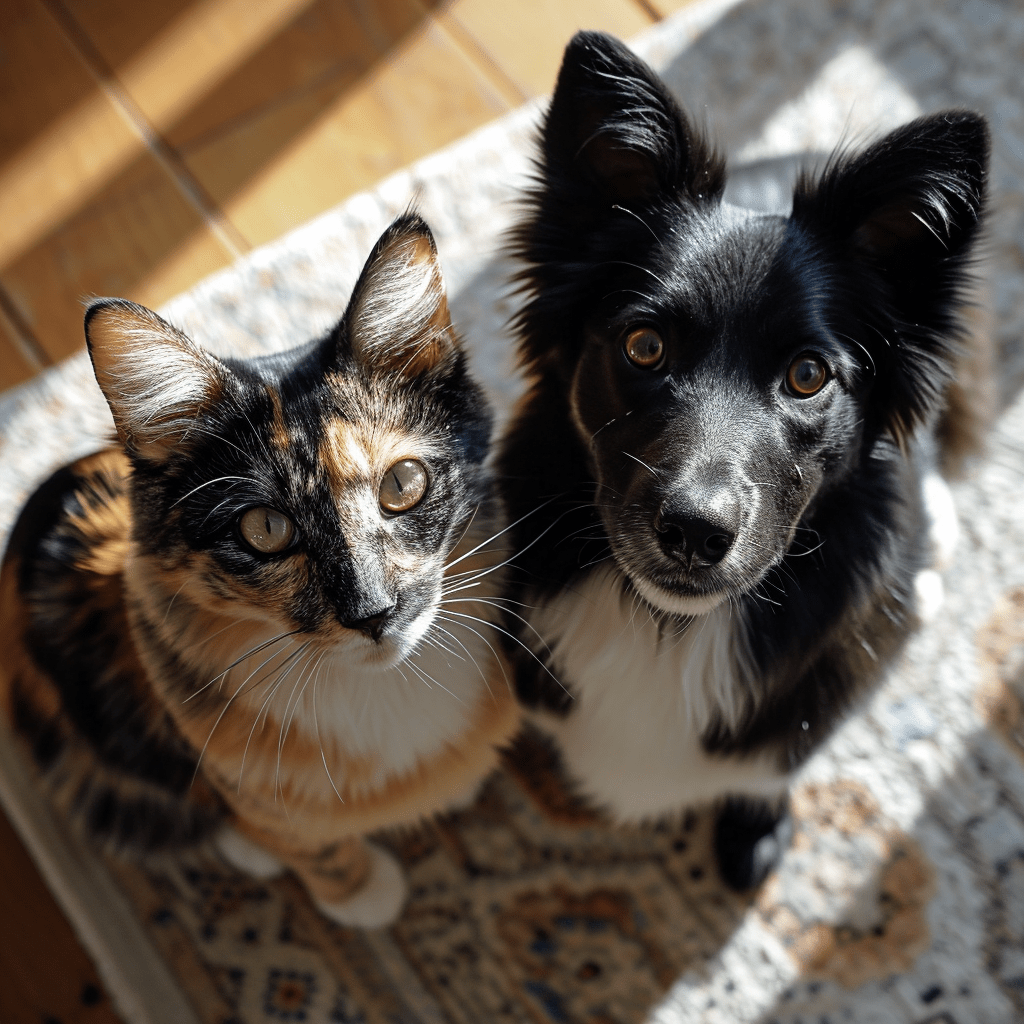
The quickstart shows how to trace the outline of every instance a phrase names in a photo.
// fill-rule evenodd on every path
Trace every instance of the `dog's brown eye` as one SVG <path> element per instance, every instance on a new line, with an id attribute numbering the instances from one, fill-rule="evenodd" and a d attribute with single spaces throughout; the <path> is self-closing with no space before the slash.
<path id="1" fill-rule="evenodd" d="M 787 382 L 791 391 L 798 396 L 810 396 L 820 391 L 827 381 L 828 373 L 825 364 L 815 356 L 807 355 L 801 355 L 792 362 L 787 373 Z"/>
<path id="2" fill-rule="evenodd" d="M 295 535 L 295 526 L 288 517 L 276 510 L 268 507 L 258 507 L 250 509 L 244 513 L 239 521 L 239 530 L 244 541 L 255 550 L 264 553 L 279 553 L 290 545 Z"/>
<path id="3" fill-rule="evenodd" d="M 411 508 L 421 501 L 427 490 L 428 478 L 425 468 L 419 461 L 411 459 L 403 459 L 391 466 L 385 474 L 379 489 L 379 500 L 382 507 L 390 512 L 402 512 Z"/>
<path id="4" fill-rule="evenodd" d="M 630 332 L 625 341 L 625 352 L 632 363 L 643 368 L 650 368 L 659 363 L 664 353 L 664 344 L 658 333 L 649 328 L 640 328 Z"/>

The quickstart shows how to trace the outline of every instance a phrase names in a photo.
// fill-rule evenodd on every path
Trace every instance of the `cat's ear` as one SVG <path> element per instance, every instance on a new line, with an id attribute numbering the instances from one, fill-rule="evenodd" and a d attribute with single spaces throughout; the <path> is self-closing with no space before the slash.
<path id="1" fill-rule="evenodd" d="M 372 369 L 412 377 L 419 376 L 449 361 L 456 354 L 457 344 L 446 297 L 440 263 L 433 237 L 426 223 L 415 214 L 407 214 L 398 218 L 381 236 L 366 263 L 354 290 L 345 319 L 348 343 L 354 356 Z"/>
<path id="2" fill-rule="evenodd" d="M 793 220 L 853 261 L 862 297 L 877 288 L 888 313 L 891 330 L 875 330 L 866 341 L 877 369 L 875 385 L 888 409 L 889 428 L 897 438 L 905 436 L 941 399 L 957 355 L 956 341 L 961 331 L 959 316 L 969 291 L 974 244 L 979 236 L 985 202 L 990 139 L 985 118 L 970 111 L 952 110 L 920 118 L 891 132 L 860 154 L 835 156 L 817 182 L 805 175 L 794 193 Z"/>
<path id="3" fill-rule="evenodd" d="M 151 310 L 123 299 L 100 299 L 91 303 L 85 314 L 85 337 L 97 380 L 112 412 L 119 438 L 128 451 L 145 458 L 158 461 L 187 438 L 202 410 L 223 396 L 229 373 L 224 366 Z"/>
<path id="4" fill-rule="evenodd" d="M 546 180 L 558 179 L 567 182 L 566 200 L 583 204 L 602 199 L 606 203 L 634 206 L 659 195 L 687 193 L 699 201 L 718 197 L 724 187 L 724 163 L 692 127 L 656 73 L 620 41 L 603 32 L 578 32 L 567 45 L 542 134 Z"/>

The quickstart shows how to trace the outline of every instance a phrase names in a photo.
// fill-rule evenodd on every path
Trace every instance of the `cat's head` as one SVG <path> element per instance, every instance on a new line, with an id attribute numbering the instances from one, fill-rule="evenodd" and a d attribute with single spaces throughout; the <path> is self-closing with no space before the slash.
<path id="1" fill-rule="evenodd" d="M 471 378 L 452 326 L 433 237 L 423 220 L 409 213 L 395 221 L 378 241 L 361 274 L 345 314 L 325 337 L 285 352 L 244 361 L 213 357 L 154 313 L 126 300 L 102 299 L 90 304 L 85 320 L 90 357 L 132 466 L 133 562 L 130 572 L 146 576 L 147 585 L 177 596 L 169 609 L 199 609 L 211 616 L 257 620 L 347 652 L 360 664 L 394 665 L 416 647 L 435 615 L 446 561 L 473 519 L 488 520 L 491 500 L 484 463 L 491 422 L 481 391 Z"/>

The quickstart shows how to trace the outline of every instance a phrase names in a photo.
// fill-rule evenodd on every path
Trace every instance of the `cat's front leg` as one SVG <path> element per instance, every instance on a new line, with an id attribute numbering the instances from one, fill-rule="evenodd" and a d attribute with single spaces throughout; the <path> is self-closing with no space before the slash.
<path id="1" fill-rule="evenodd" d="M 218 851 L 233 865 L 254 877 L 269 878 L 285 869 L 291 869 L 301 881 L 318 909 L 331 920 L 348 927 L 377 928 L 392 924 L 400 914 L 407 898 L 407 887 L 401 866 L 389 852 L 357 836 L 333 840 L 311 846 L 236 819 L 237 828 L 226 827 L 216 836 Z"/>
<path id="2" fill-rule="evenodd" d="M 330 845 L 314 857 L 307 868 L 295 868 L 320 911 L 336 923 L 349 927 L 378 928 L 392 924 L 399 916 L 407 899 L 408 889 L 401 866 L 391 854 L 375 844 L 357 838 Z"/>

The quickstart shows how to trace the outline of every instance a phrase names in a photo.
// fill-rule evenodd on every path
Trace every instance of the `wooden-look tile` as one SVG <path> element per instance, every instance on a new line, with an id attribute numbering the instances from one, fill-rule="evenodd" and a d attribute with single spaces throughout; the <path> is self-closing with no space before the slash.
<path id="1" fill-rule="evenodd" d="M 129 6 L 112 4 L 109 0 L 78 0 L 67 8 L 145 116 L 172 146 L 187 146 L 206 139 L 270 105 L 277 105 L 326 81 L 352 83 L 420 23 L 437 0 L 281 0 L 208 0 L 204 3 L 164 0 Z"/>
<path id="2" fill-rule="evenodd" d="M 36 868 L 4 814 L 0 811 L 0 925 L 0 1018 L 5 1024 L 38 1024 L 49 1021 L 59 1021 L 63 1024 L 120 1024 L 91 962 L 79 944 L 67 920 L 52 898 Z"/>
<path id="3" fill-rule="evenodd" d="M 10 0 L 0 6 L 0 109 L 0 269 L 8 265 L 90 197 L 144 149 L 141 141 L 98 87 L 38 0 Z"/>
<path id="4" fill-rule="evenodd" d="M 696 0 L 644 0 L 644 2 L 662 18 L 667 17 L 684 7 L 691 5 Z"/>
<path id="5" fill-rule="evenodd" d="M 146 152 L 115 176 L 77 212 L 69 216 L 0 269 L 0 282 L 46 353 L 53 359 L 63 358 L 82 344 L 82 298 L 92 295 L 122 295 L 151 306 L 157 305 L 228 262 L 232 257 L 184 197 L 162 166 Z"/>
<path id="6" fill-rule="evenodd" d="M 450 29 L 456 38 L 467 33 L 481 50 L 515 82 L 525 97 L 546 94 L 552 90 L 566 43 L 578 29 L 599 29 L 627 39 L 651 25 L 654 20 L 636 0 L 522 0 L 515 4 L 497 5 L 491 0 L 457 0 L 439 16 L 441 23 Z"/>
<path id="7" fill-rule="evenodd" d="M 187 166 L 250 244 L 271 240 L 393 171 L 463 135 L 510 108 L 486 76 L 445 33 L 430 25 L 409 37 L 354 84 L 343 74 L 308 92 L 272 106 L 207 142 L 182 150 Z"/>

